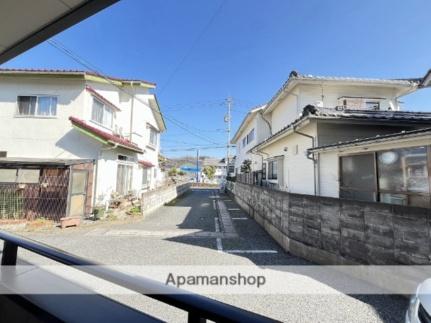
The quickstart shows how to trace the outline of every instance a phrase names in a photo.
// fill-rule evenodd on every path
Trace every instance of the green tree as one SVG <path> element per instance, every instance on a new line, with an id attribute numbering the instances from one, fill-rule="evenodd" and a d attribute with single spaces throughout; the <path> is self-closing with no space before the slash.
<path id="1" fill-rule="evenodd" d="M 172 177 L 176 176 L 178 172 L 176 168 L 172 168 L 168 171 L 168 175 L 171 177 Z"/>
<path id="2" fill-rule="evenodd" d="M 216 170 L 214 166 L 209 165 L 204 167 L 203 172 L 207 177 L 208 179 L 212 180 L 214 178 L 215 172 Z"/>
<path id="3" fill-rule="evenodd" d="M 245 160 L 244 160 L 241 166 L 241 172 L 244 173 L 250 173 L 251 171 L 251 160 L 247 159 Z"/>

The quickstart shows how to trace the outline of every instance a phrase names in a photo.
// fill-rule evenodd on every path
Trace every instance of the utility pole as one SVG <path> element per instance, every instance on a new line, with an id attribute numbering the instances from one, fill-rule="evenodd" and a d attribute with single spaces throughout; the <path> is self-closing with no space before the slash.
<path id="1" fill-rule="evenodd" d="M 196 149 L 196 183 L 199 183 L 199 149 Z"/>
<path id="2" fill-rule="evenodd" d="M 231 127 L 231 110 L 233 102 L 233 100 L 230 96 L 226 99 L 227 107 L 227 115 L 226 113 L 224 120 L 226 124 L 227 122 L 227 138 L 226 165 L 226 177 L 228 177 L 229 173 L 229 163 L 230 153 Z"/>

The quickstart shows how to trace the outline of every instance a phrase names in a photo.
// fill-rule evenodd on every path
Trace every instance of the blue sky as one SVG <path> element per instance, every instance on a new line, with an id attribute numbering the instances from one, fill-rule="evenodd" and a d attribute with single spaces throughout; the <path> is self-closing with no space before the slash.
<path id="1" fill-rule="evenodd" d="M 429 14 L 431 10 L 431 0 L 354 0 L 350 1 L 328 0 L 293 1 L 289 0 L 166 0 L 159 1 L 139 0 L 123 0 L 102 12 L 65 31 L 54 38 L 96 66 L 104 73 L 114 76 L 146 79 L 158 83 L 157 93 L 163 112 L 169 117 L 179 121 L 191 132 L 197 134 L 199 138 L 167 121 L 168 131 L 162 137 L 163 148 L 168 149 L 211 145 L 201 137 L 225 145 L 226 141 L 223 118 L 226 111 L 224 100 L 231 95 L 234 101 L 233 118 L 233 131 L 237 128 L 248 109 L 269 100 L 286 79 L 293 69 L 305 74 L 388 78 L 421 77 L 431 66 L 431 34 L 429 30 Z M 44 43 L 2 66 L 17 67 L 84 69 L 80 65 L 48 44 Z M 405 106 L 407 110 L 431 111 L 431 90 L 426 89 L 404 98 Z M 221 149 L 202 150 L 205 155 L 222 156 L 226 153 Z M 175 156 L 195 153 L 166 151 L 166 155 Z"/>

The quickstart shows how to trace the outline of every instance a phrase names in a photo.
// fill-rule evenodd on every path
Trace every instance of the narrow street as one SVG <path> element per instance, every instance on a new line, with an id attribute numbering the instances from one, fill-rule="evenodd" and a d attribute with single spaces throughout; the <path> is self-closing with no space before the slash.
<path id="1" fill-rule="evenodd" d="M 261 227 L 244 212 L 238 206 L 230 197 L 215 190 L 201 189 L 193 189 L 191 192 L 152 213 L 143 219 L 127 223 L 112 222 L 93 226 L 84 226 L 61 231 L 57 229 L 51 232 L 26 232 L 26 236 L 60 248 L 72 253 L 107 264 L 120 265 L 306 265 L 310 263 L 283 251 Z M 402 322 L 408 301 L 401 297 L 384 296 L 314 295 L 220 295 L 210 296 L 225 302 L 286 322 L 305 322 L 309 321 L 330 322 Z M 185 318 L 185 313 L 139 295 L 123 295 L 113 298 L 168 321 L 179 321 Z M 26 252 L 20 251 L 19 258 L 38 263 L 41 259 Z"/>

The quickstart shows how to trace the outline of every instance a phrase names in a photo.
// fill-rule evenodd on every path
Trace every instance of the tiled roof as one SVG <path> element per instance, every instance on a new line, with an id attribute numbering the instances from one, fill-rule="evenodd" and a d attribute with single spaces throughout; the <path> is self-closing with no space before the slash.
<path id="1" fill-rule="evenodd" d="M 101 130 L 89 124 L 85 121 L 75 117 L 71 116 L 69 119 L 72 123 L 74 125 L 85 130 L 106 141 L 112 144 L 117 144 L 122 147 L 139 153 L 143 153 L 143 150 L 136 144 L 132 142 L 127 139 Z"/>
<path id="2" fill-rule="evenodd" d="M 389 122 L 387 123 L 395 122 L 418 123 L 431 123 L 431 112 L 396 111 L 383 111 L 361 110 L 344 110 L 338 111 L 334 109 L 326 108 L 319 108 L 309 105 L 304 108 L 301 116 L 297 119 L 257 145 L 251 148 L 250 151 L 262 146 L 272 140 L 295 127 L 301 122 L 307 119 L 330 120 L 358 120 L 380 122 Z"/>
<path id="3" fill-rule="evenodd" d="M 384 141 L 401 139 L 421 136 L 426 135 L 431 135 L 431 126 L 426 128 L 416 129 L 417 130 L 403 131 L 399 132 L 390 134 L 378 135 L 371 137 L 363 138 L 359 138 L 354 140 L 346 141 L 328 145 L 316 147 L 308 150 L 311 152 L 313 152 L 335 148 L 339 148 L 344 147 L 361 145 L 367 143 L 379 142 Z"/>
<path id="4" fill-rule="evenodd" d="M 300 74 L 295 71 L 292 71 L 289 76 L 289 79 L 306 80 L 329 81 L 351 82 L 370 83 L 386 84 L 391 85 L 391 84 L 396 85 L 405 85 L 418 84 L 423 78 L 413 78 L 391 79 L 371 78 L 349 77 L 327 76 L 319 76 L 307 74 Z"/>
<path id="5" fill-rule="evenodd" d="M 117 110 L 117 111 L 121 111 L 121 109 L 107 99 L 99 93 L 94 89 L 91 87 L 87 85 L 86 88 L 86 90 L 96 97 L 98 99 L 103 103 Z"/>
<path id="6" fill-rule="evenodd" d="M 155 165 L 148 161 L 140 160 L 137 162 L 144 167 L 147 168 L 154 167 Z"/>
<path id="7" fill-rule="evenodd" d="M 374 110 L 353 110 L 347 109 L 338 111 L 334 109 L 326 108 L 316 108 L 315 113 L 311 113 L 310 116 L 314 115 L 321 119 L 327 118 L 344 119 L 367 119 L 372 120 L 411 121 L 431 121 L 431 112 L 400 111 Z"/>
<path id="8" fill-rule="evenodd" d="M 296 82 L 330 82 L 351 83 L 365 85 L 378 85 L 411 88 L 418 87 L 423 80 L 423 78 L 388 79 L 368 78 L 347 77 L 325 76 L 321 76 L 309 75 L 301 74 L 295 71 L 291 71 L 288 78 L 282 86 L 276 93 L 269 101 L 267 105 L 266 111 L 270 111 L 273 107 L 273 103 L 279 99 L 286 91 L 290 85 Z"/>
<path id="9" fill-rule="evenodd" d="M 45 74 L 43 73 L 50 74 L 60 74 L 73 75 L 88 75 L 95 76 L 103 78 L 107 78 L 111 80 L 122 82 L 140 82 L 148 84 L 156 87 L 156 83 L 150 82 L 145 80 L 141 80 L 121 78 L 101 75 L 101 74 L 89 71 L 79 70 L 55 69 L 43 69 L 21 68 L 0 68 L 0 73 L 24 73 Z"/>

